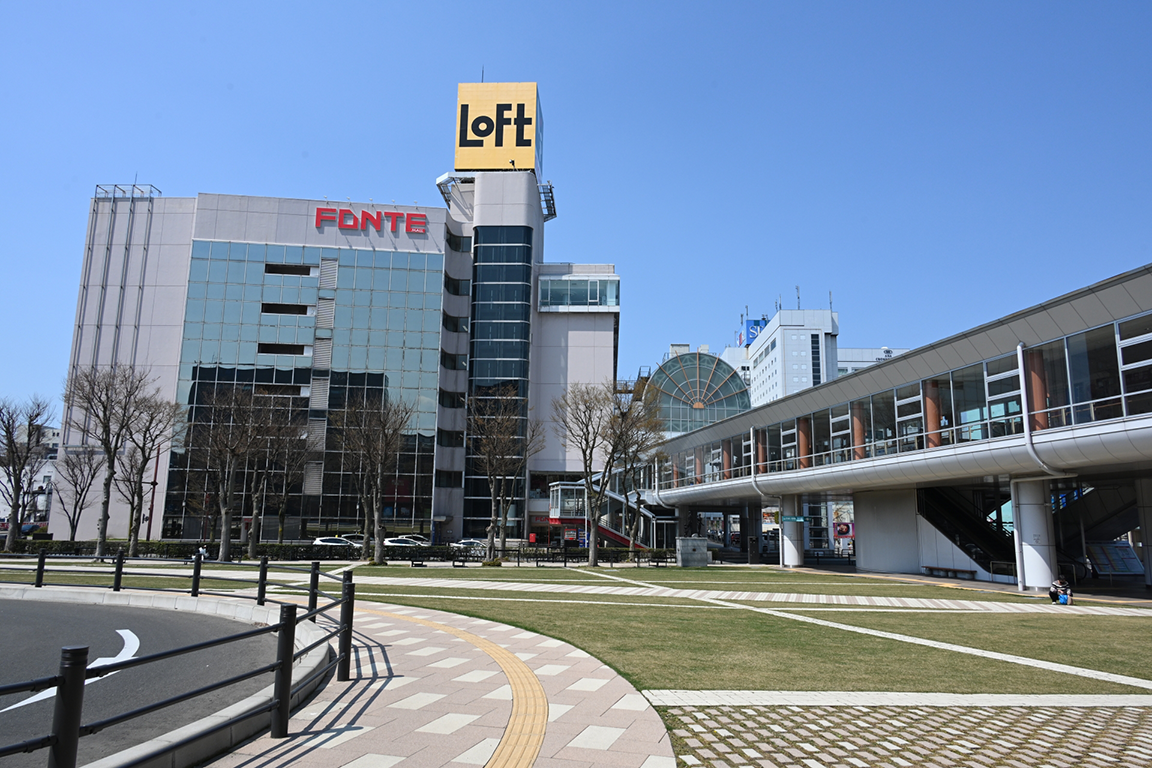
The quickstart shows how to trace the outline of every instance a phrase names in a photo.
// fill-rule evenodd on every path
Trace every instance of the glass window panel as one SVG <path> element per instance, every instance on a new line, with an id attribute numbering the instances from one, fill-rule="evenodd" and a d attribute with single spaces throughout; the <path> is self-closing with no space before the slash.
<path id="1" fill-rule="evenodd" d="M 1146 390 L 1152 389 L 1152 366 L 1146 366 L 1125 371 L 1123 376 L 1124 386 L 1124 392 L 1129 393 L 1140 392 Z"/>
<path id="2" fill-rule="evenodd" d="M 211 245 L 211 258 L 214 260 L 227 260 L 228 256 L 228 249 L 229 243 L 225 242 L 213 242 Z"/>
<path id="3" fill-rule="evenodd" d="M 568 281 L 557 280 L 555 281 L 550 281 L 550 286 L 551 306 L 567 306 L 570 302 L 569 298 L 570 294 Z"/>
<path id="4" fill-rule="evenodd" d="M 894 450 L 894 445 L 890 446 L 885 443 L 895 437 L 895 400 L 893 390 L 875 394 L 871 398 L 872 422 L 872 431 L 869 441 L 880 444 L 876 447 L 877 455 L 883 455 Z"/>
<path id="5" fill-rule="evenodd" d="M 271 263 L 283 263 L 285 259 L 285 246 L 279 245 L 267 245 L 265 253 L 265 261 Z"/>
<path id="6" fill-rule="evenodd" d="M 228 271 L 228 263 L 224 261 L 211 260 L 209 264 L 208 278 L 209 282 L 226 282 Z"/>
<path id="7" fill-rule="evenodd" d="M 243 304 L 241 302 L 232 301 L 223 303 L 223 322 L 237 324 L 241 322 L 241 317 Z"/>
<path id="8" fill-rule="evenodd" d="M 189 280 L 193 282 L 203 282 L 208 279 L 209 263 L 207 260 L 195 260 L 191 262 L 189 272 Z"/>
<path id="9" fill-rule="evenodd" d="M 211 244 L 205 241 L 193 241 L 192 248 L 191 259 L 209 259 Z"/>
<path id="10" fill-rule="evenodd" d="M 367 307 L 355 307 L 352 312 L 352 328 L 366 329 L 369 327 L 370 309 Z"/>
<path id="11" fill-rule="evenodd" d="M 1119 323 L 1119 334 L 1121 339 L 1125 340 L 1134 338 L 1152 333 L 1152 314 L 1136 318 Z"/>
<path id="12" fill-rule="evenodd" d="M 921 414 L 921 404 L 918 400 L 914 402 L 904 403 L 897 406 L 897 416 L 901 418 Z"/>
<path id="13" fill-rule="evenodd" d="M 1017 370 L 1018 364 L 1016 355 L 1012 354 L 998 358 L 994 360 L 987 361 L 987 372 L 989 376 L 993 376 L 1013 370 Z"/>
<path id="14" fill-rule="evenodd" d="M 355 279 L 355 268 L 341 266 L 338 271 L 337 280 L 337 289 L 350 289 L 354 287 Z"/>
<path id="15" fill-rule="evenodd" d="M 227 270 L 227 282 L 234 283 L 241 283 L 245 282 L 246 264 L 242 262 L 229 262 Z"/>
<path id="16" fill-rule="evenodd" d="M 986 417 L 986 408 L 985 387 L 983 366 L 979 364 L 952 372 L 952 393 L 957 423 L 961 425 L 984 421 Z M 969 439 L 982 439 L 978 436 Z"/>
<path id="17" fill-rule="evenodd" d="M 574 306 L 588 305 L 588 280 L 571 280 L 569 288 L 570 294 L 570 304 Z"/>
<path id="18" fill-rule="evenodd" d="M 1071 390 L 1073 402 L 1079 403 L 1111 397 L 1120 394 L 1119 365 L 1116 354 L 1115 337 L 1112 325 L 1101 328 L 1072 336 L 1067 338 L 1069 367 L 1071 372 Z"/>
<path id="19" fill-rule="evenodd" d="M 918 397 L 920 394 L 920 385 L 918 381 L 916 383 L 903 386 L 896 390 L 896 400 L 904 400 L 909 398 Z"/>
<path id="20" fill-rule="evenodd" d="M 375 270 L 362 267 L 358 267 L 355 272 L 354 284 L 355 288 L 369 290 L 373 288 L 373 279 Z"/>
<path id="21" fill-rule="evenodd" d="M 230 243 L 228 256 L 229 260 L 236 261 L 245 261 L 247 257 L 248 244 L 244 243 Z"/>
<path id="22" fill-rule="evenodd" d="M 314 247 L 290 246 L 285 246 L 285 259 L 286 263 L 294 263 L 298 264 L 305 263 L 312 265 L 319 265 L 319 249 Z"/>
<path id="23" fill-rule="evenodd" d="M 618 280 L 606 281 L 606 300 L 604 303 L 608 306 L 619 306 L 619 292 L 620 284 Z"/>
<path id="24" fill-rule="evenodd" d="M 988 383 L 988 392 L 990 398 L 1002 394 L 1019 390 L 1019 376 L 1009 376 Z"/>
<path id="25" fill-rule="evenodd" d="M 1121 349 L 1122 361 L 1124 365 L 1127 365 L 1152 359 L 1152 340 L 1126 346 Z"/>

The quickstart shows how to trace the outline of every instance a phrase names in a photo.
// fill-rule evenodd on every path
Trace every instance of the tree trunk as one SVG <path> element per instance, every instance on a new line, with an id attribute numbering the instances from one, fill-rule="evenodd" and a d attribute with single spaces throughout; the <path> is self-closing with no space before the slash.
<path id="1" fill-rule="evenodd" d="M 385 565 L 384 550 L 384 537 L 381 505 L 379 499 L 373 499 L 372 514 L 375 529 L 374 542 L 374 552 L 373 563 L 376 565 Z"/>
<path id="2" fill-rule="evenodd" d="M 267 475 L 262 475 L 261 486 L 261 509 L 257 510 L 255 502 L 255 493 L 253 496 L 252 525 L 249 532 L 248 555 L 250 559 L 256 559 L 257 555 L 257 547 L 261 536 L 263 511 L 264 503 L 266 501 L 267 487 Z"/>
<path id="3" fill-rule="evenodd" d="M 640 503 L 641 493 L 637 491 L 636 505 L 630 533 L 630 543 L 629 545 L 630 557 L 634 557 L 636 537 L 638 533 L 640 518 L 641 514 L 640 509 Z M 624 498 L 627 499 L 627 494 Z"/>
<path id="4" fill-rule="evenodd" d="M 8 520 L 8 529 L 5 542 L 5 551 L 9 552 L 13 551 L 15 542 L 17 540 L 23 521 L 20 512 L 22 505 L 19 500 L 23 493 L 21 484 L 17 481 L 15 485 L 18 487 L 12 489 L 12 503 Z"/>
<path id="5" fill-rule="evenodd" d="M 586 507 L 586 516 L 589 522 L 589 536 L 587 544 L 588 552 L 588 566 L 593 567 L 598 567 L 598 518 L 599 506 L 596 502 L 596 496 L 593 491 L 591 478 L 587 476 L 585 485 L 586 495 L 585 503 Z"/>
<path id="6" fill-rule="evenodd" d="M 219 502 L 220 506 L 221 527 L 220 546 L 218 558 L 218 562 L 228 562 L 231 557 L 231 528 L 232 510 L 234 499 L 234 468 L 227 468 L 225 475 L 225 483 L 221 490 Z"/>
<path id="7" fill-rule="evenodd" d="M 103 484 L 101 514 L 98 523 L 96 551 L 96 558 L 105 556 L 109 518 L 109 511 L 114 475 L 111 458 L 108 457 L 108 466 Z"/>
<path id="8" fill-rule="evenodd" d="M 496 547 L 495 543 L 496 531 L 499 520 L 499 498 L 497 494 L 497 485 L 490 480 L 490 500 L 491 510 L 490 523 L 487 530 L 487 548 L 486 561 L 492 561 L 496 559 L 495 551 Z"/>

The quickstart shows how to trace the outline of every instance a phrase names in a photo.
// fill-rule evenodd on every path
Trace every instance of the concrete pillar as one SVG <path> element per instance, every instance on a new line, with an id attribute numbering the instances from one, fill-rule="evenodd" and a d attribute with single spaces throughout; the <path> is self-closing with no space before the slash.
<path id="1" fill-rule="evenodd" d="M 704 448 L 701 446 L 695 449 L 694 458 L 695 456 L 694 467 L 694 477 L 689 484 L 700 484 L 705 482 Z"/>
<path id="2" fill-rule="evenodd" d="M 732 443 L 731 439 L 721 440 L 722 458 L 722 479 L 727 480 L 732 479 Z"/>
<path id="3" fill-rule="evenodd" d="M 808 468 L 812 466 L 811 449 L 811 420 L 807 417 L 797 418 L 797 448 L 800 468 Z"/>
<path id="4" fill-rule="evenodd" d="M 768 473 L 767 456 L 767 433 L 763 430 L 755 430 L 757 473 Z"/>
<path id="5" fill-rule="evenodd" d="M 748 556 L 747 563 L 752 564 L 760 564 L 762 518 L 759 504 L 745 504 L 744 506 L 741 522 L 744 543 Z"/>
<path id="6" fill-rule="evenodd" d="M 1011 484 L 1016 550 L 1016 565 L 1020 591 L 1046 591 L 1057 576 L 1057 561 L 1050 500 L 1049 481 L 1045 479 L 1013 480 Z"/>
<path id="7" fill-rule="evenodd" d="M 940 432 L 941 424 L 941 414 L 939 388 L 938 380 L 926 380 L 924 384 L 924 406 L 926 447 L 930 448 L 939 447 L 942 441 Z"/>
<path id="8" fill-rule="evenodd" d="M 1146 478 L 1139 478 L 1135 482 L 1139 526 L 1141 530 L 1141 549 L 1144 567 L 1144 577 L 1146 589 L 1152 589 L 1152 479 Z"/>
<path id="9" fill-rule="evenodd" d="M 851 436 L 853 449 L 853 459 L 858 460 L 866 458 L 865 438 L 865 416 L 864 411 L 865 403 L 861 401 L 852 402 L 851 409 Z"/>
<path id="10" fill-rule="evenodd" d="M 795 567 L 803 565 L 804 532 L 804 523 L 787 521 L 782 519 L 780 525 L 780 547 L 781 565 L 785 567 Z M 781 518 L 801 516 L 800 496 L 796 495 L 783 495 L 781 499 Z"/>
<path id="11" fill-rule="evenodd" d="M 1042 351 L 1034 350 L 1025 353 L 1026 378 L 1028 410 L 1032 415 L 1031 430 L 1038 430 L 1048 429 L 1049 424 L 1048 413 L 1036 413 L 1045 410 L 1048 406 L 1048 391 Z"/>
<path id="12" fill-rule="evenodd" d="M 672 488 L 680 487 L 681 483 L 681 473 L 677 459 L 674 455 L 670 460 L 672 472 Z"/>

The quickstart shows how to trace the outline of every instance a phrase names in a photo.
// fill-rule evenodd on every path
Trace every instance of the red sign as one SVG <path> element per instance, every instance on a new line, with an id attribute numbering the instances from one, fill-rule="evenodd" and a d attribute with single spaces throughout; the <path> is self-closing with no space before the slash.
<path id="1" fill-rule="evenodd" d="M 426 214 L 391 211 L 362 211 L 358 214 L 350 209 L 324 208 L 316 208 L 315 225 L 317 229 L 323 229 L 325 222 L 336 223 L 340 230 L 366 230 L 370 225 L 378 232 L 382 231 L 386 221 L 390 231 L 396 233 L 400 222 L 404 222 L 404 231 L 409 234 L 426 234 L 427 218 Z"/>

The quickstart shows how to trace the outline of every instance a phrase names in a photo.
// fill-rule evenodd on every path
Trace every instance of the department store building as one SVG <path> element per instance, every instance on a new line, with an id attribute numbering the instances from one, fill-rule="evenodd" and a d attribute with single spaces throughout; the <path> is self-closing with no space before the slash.
<path id="1" fill-rule="evenodd" d="M 551 183 L 541 179 L 543 124 L 535 83 L 459 85 L 455 169 L 435 181 L 446 205 L 433 207 L 216 194 L 164 198 L 154 186 L 98 186 L 91 204 L 69 370 L 119 363 L 149 368 L 163 394 L 189 407 L 192 421 L 205 391 L 237 387 L 304 417 L 312 456 L 289 503 L 286 539 L 354 530 L 362 518 L 353 481 L 357 466 L 332 437 L 332 427 L 347 404 L 366 397 L 399 399 L 415 410 L 389 490 L 385 526 L 389 532 L 419 531 L 445 541 L 484 534 L 490 512 L 487 482 L 473 472 L 466 448 L 467 404 L 474 397 L 514 397 L 547 426 L 553 399 L 572 383 L 615 379 L 621 288 L 613 266 L 544 262 L 544 228 L 557 211 Z M 150 538 L 206 539 L 209 504 L 187 450 L 161 456 L 148 527 Z M 508 534 L 515 537 L 548 532 L 547 483 L 580 472 L 579 458 L 566 452 L 550 427 L 545 442 L 518 483 Z M 262 511 L 255 499 L 246 499 L 233 534 L 243 539 L 247 522 Z M 125 536 L 128 509 L 116 500 L 109 535 Z M 97 513 L 83 520 L 79 536 L 94 536 Z M 80 445 L 84 435 L 65 430 L 63 446 Z M 276 537 L 275 521 L 264 520 L 263 538 Z M 51 529 L 68 532 L 62 517 Z"/>

